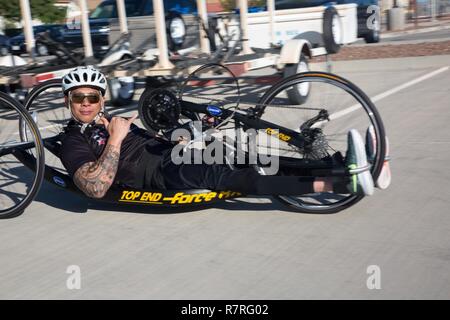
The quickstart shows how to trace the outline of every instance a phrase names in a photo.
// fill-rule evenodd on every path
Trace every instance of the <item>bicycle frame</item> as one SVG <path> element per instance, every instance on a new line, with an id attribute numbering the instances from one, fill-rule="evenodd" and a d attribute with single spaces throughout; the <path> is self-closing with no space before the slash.
<path id="1" fill-rule="evenodd" d="M 104 197 L 97 200 L 117 204 L 126 204 L 174 206 L 205 204 L 243 196 L 240 192 L 228 191 L 215 191 L 203 189 L 175 190 L 143 190 L 123 186 L 113 185 Z M 306 139 L 298 132 L 252 116 L 250 112 L 243 110 L 232 110 L 220 108 L 221 114 L 217 117 L 222 120 L 229 118 L 233 119 L 244 126 L 267 132 L 277 132 L 276 137 L 300 148 L 304 146 Z M 293 167 L 305 169 L 312 175 L 319 176 L 348 174 L 345 169 L 331 166 L 329 162 L 320 160 L 308 160 L 280 157 L 280 166 Z M 0 155 L 10 153 L 31 170 L 35 170 L 35 160 L 33 155 L 26 150 L 34 146 L 34 142 L 22 142 L 0 149 Z M 57 186 L 84 196 L 85 195 L 76 185 L 70 176 L 51 167 L 45 165 L 44 179 Z M 211 105 L 198 104 L 182 101 L 183 110 L 192 112 L 210 114 Z M 54 154 L 58 156 L 59 142 L 64 134 L 58 136 L 42 139 L 45 148 Z"/>
<path id="2" fill-rule="evenodd" d="M 250 128 L 263 131 L 269 135 L 275 136 L 276 138 L 300 149 L 304 148 L 307 142 L 301 133 L 288 128 L 283 127 L 271 122 L 263 120 L 255 116 L 259 111 L 259 105 L 249 111 L 243 110 L 232 110 L 205 104 L 200 104 L 184 101 L 182 101 L 182 110 L 195 113 L 203 113 L 217 118 L 222 121 L 229 118 L 234 120 L 245 128 Z M 315 176 L 338 176 L 349 175 L 350 171 L 343 167 L 333 167 L 329 162 L 321 160 L 312 160 L 296 159 L 279 156 L 280 166 L 283 166 L 308 170 L 309 174 Z M 214 107 L 214 113 L 211 112 L 211 107 Z"/>

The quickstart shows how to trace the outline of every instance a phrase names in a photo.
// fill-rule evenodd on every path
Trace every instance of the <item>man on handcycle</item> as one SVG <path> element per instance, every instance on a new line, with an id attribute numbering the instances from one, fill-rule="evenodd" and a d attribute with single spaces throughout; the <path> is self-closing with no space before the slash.
<path id="1" fill-rule="evenodd" d="M 66 127 L 60 155 L 61 160 L 77 187 L 88 196 L 94 198 L 102 198 L 113 184 L 119 184 L 141 189 L 173 190 L 188 189 L 208 189 L 216 191 L 230 190 L 249 195 L 297 195 L 321 192 L 331 192 L 349 194 L 372 195 L 375 188 L 370 171 L 365 171 L 343 177 L 311 177 L 291 175 L 261 175 L 251 167 L 233 170 L 226 165 L 220 164 L 175 164 L 170 157 L 173 144 L 133 124 L 137 114 L 128 119 L 121 117 L 110 117 L 105 114 L 104 107 L 107 82 L 104 75 L 92 67 L 77 67 L 62 78 L 62 85 L 66 105 L 70 110 L 72 117 Z M 348 147 L 345 159 L 346 168 L 359 168 L 367 166 L 367 158 L 363 140 L 356 130 L 349 130 L 348 135 Z"/>

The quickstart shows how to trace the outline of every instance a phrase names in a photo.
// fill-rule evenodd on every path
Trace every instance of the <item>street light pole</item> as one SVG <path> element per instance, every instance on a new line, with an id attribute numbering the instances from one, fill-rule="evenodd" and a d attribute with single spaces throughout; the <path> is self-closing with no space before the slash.
<path id="1" fill-rule="evenodd" d="M 157 46 L 159 50 L 158 67 L 165 69 L 171 69 L 175 66 L 170 62 L 167 42 L 167 37 L 165 20 L 163 0 L 153 0 L 154 13 L 157 41 Z"/>
<path id="2" fill-rule="evenodd" d="M 85 59 L 90 59 L 93 55 L 92 42 L 91 38 L 89 21 L 88 16 L 88 10 L 86 2 L 86 0 L 79 0 L 80 7 L 81 13 L 81 17 L 82 33 L 84 48 L 85 55 Z"/>
<path id="3" fill-rule="evenodd" d="M 431 19 L 433 22 L 436 21 L 436 8 L 437 10 L 436 4 L 436 0 L 431 0 Z"/>
<path id="4" fill-rule="evenodd" d="M 23 24 L 25 39 L 27 51 L 30 55 L 30 56 L 34 61 L 35 57 L 35 42 L 32 25 L 32 20 L 30 8 L 29 0 L 20 0 L 20 4 Z"/>
<path id="5" fill-rule="evenodd" d="M 267 5 L 269 16 L 269 24 L 270 44 L 272 45 L 276 45 L 275 40 L 275 1 L 273 0 L 267 0 Z"/>
<path id="6" fill-rule="evenodd" d="M 197 3 L 198 15 L 200 19 L 202 24 L 208 27 L 208 20 L 207 11 L 206 0 L 197 0 Z M 200 25 L 199 29 L 200 37 L 200 47 L 202 52 L 205 53 L 209 54 L 210 52 L 210 47 L 209 42 L 207 38 L 207 36 L 201 25 Z"/>
<path id="7" fill-rule="evenodd" d="M 126 17 L 126 11 L 124 3 L 124 0 L 116 0 L 118 10 L 118 14 L 120 25 L 121 34 L 128 33 L 128 29 Z"/>
<path id="8" fill-rule="evenodd" d="M 242 33 L 242 37 L 243 43 L 242 45 L 243 49 L 243 54 L 250 54 L 254 53 L 252 49 L 250 48 L 248 34 L 248 7 L 247 0 L 239 0 L 240 17 L 240 21 Z"/>

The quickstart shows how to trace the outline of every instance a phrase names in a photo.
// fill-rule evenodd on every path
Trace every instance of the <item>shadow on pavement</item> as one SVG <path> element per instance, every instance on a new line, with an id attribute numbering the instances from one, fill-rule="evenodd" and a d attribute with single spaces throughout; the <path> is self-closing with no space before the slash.
<path id="1" fill-rule="evenodd" d="M 188 206 L 176 207 L 149 206 L 128 204 L 124 205 L 111 204 L 82 197 L 74 193 L 56 187 L 51 184 L 44 181 L 39 193 L 34 201 L 41 202 L 51 207 L 74 213 L 85 213 L 90 209 L 103 211 L 120 212 L 143 214 L 179 214 L 206 210 L 211 209 L 217 209 L 235 211 L 274 211 L 278 210 L 285 211 L 290 211 L 287 207 L 270 198 L 271 202 L 257 203 L 253 203 L 238 199 L 234 199 L 208 204 L 203 204 Z"/>
<path id="2" fill-rule="evenodd" d="M 49 183 L 44 180 L 40 190 L 37 196 L 34 200 L 35 201 L 41 202 L 51 207 L 75 213 L 86 213 L 89 207 L 88 204 L 89 200 L 78 195 L 72 192 L 56 187 Z"/>
<path id="3" fill-rule="evenodd" d="M 252 203 L 236 199 L 222 201 L 211 204 L 207 204 L 189 205 L 181 207 L 172 207 L 141 205 L 131 205 L 133 204 L 119 205 L 93 201 L 89 203 L 89 209 L 106 211 L 124 212 L 142 214 L 178 214 L 202 211 L 212 209 L 217 209 L 233 211 L 268 211 L 283 210 L 287 211 L 286 207 L 276 202 L 256 203 Z"/>

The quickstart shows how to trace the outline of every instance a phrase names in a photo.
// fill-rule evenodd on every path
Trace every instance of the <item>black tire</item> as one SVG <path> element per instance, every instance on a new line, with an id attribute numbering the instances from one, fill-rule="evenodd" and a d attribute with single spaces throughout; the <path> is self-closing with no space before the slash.
<path id="1" fill-rule="evenodd" d="M 108 80 L 108 86 L 110 98 L 110 103 L 114 106 L 121 106 L 128 105 L 133 102 L 133 99 L 135 91 L 135 82 L 133 77 L 122 77 L 118 78 L 113 78 Z"/>
<path id="2" fill-rule="evenodd" d="M 369 25 L 365 26 L 364 34 L 364 38 L 366 43 L 378 43 L 380 40 L 380 17 L 378 13 L 377 13 L 372 21 L 370 21 L 372 25 L 370 27 Z"/>
<path id="3" fill-rule="evenodd" d="M 0 176 L 2 176 L 2 183 L 0 183 L 0 187 L 2 191 L 0 194 L 0 202 L 2 206 L 0 209 L 0 219 L 11 218 L 21 215 L 29 204 L 33 201 L 39 190 L 43 181 L 45 161 L 44 156 L 44 149 L 41 137 L 38 128 L 31 117 L 19 103 L 4 93 L 0 92 L 0 104 L 7 108 L 0 108 L 0 120 L 9 118 L 12 119 L 18 114 L 19 119 L 18 127 L 21 124 L 26 125 L 27 130 L 30 140 L 34 142 L 33 154 L 36 160 L 31 185 L 26 187 L 26 193 L 19 202 L 10 207 L 3 207 L 4 202 L 4 198 L 11 194 L 11 198 L 15 197 L 18 198 L 16 194 L 3 188 L 10 188 L 15 182 L 10 182 L 4 183 L 5 180 L 13 174 L 8 171 L 1 168 L 7 167 L 11 159 L 6 159 L 13 156 L 9 154 L 0 155 Z M 10 139 L 12 135 L 6 134 L 6 142 L 11 143 Z M 23 183 L 22 179 L 18 176 L 17 182 Z M 1 146 L 4 141 L 0 141 Z M 17 166 L 13 169 L 17 171 Z"/>
<path id="4" fill-rule="evenodd" d="M 170 110 L 158 110 L 159 106 L 154 108 L 158 101 L 165 100 L 165 98 L 160 100 L 160 95 L 169 96 L 173 101 L 178 101 L 178 100 L 174 92 L 165 88 L 150 89 L 148 88 L 142 94 L 138 103 L 138 113 L 142 123 L 149 132 L 158 132 L 159 130 L 172 129 L 171 123 L 175 124 L 179 118 L 180 110 L 179 104 L 177 104 L 176 108 L 170 108 Z M 176 119 L 172 121 L 171 119 Z"/>
<path id="5" fill-rule="evenodd" d="M 374 30 L 370 30 L 370 32 L 364 36 L 365 42 L 368 43 L 377 43 L 381 40 L 380 39 L 379 31 Z"/>
<path id="6" fill-rule="evenodd" d="M 323 15 L 323 37 L 324 45 L 328 53 L 332 54 L 339 52 L 341 45 L 342 32 L 343 32 L 341 21 L 337 11 L 333 6 L 331 6 L 326 8 Z"/>
<path id="7" fill-rule="evenodd" d="M 286 78 L 292 76 L 296 74 L 305 72 L 309 71 L 309 67 L 307 59 L 304 53 L 302 52 L 298 63 L 294 64 L 290 64 L 286 65 L 284 70 L 283 77 Z M 289 99 L 292 104 L 303 104 L 307 100 L 309 93 L 309 88 L 307 84 L 302 86 L 300 85 L 293 88 L 287 92 Z"/>
<path id="8" fill-rule="evenodd" d="M 185 22 L 180 14 L 174 12 L 170 12 L 167 17 L 166 22 L 168 46 L 171 51 L 175 51 L 179 49 L 183 46 L 186 36 L 187 31 Z"/>
<path id="9" fill-rule="evenodd" d="M 9 51 L 9 49 L 8 48 L 4 46 L 0 46 L 0 56 L 4 56 L 8 55 Z"/>
<path id="10" fill-rule="evenodd" d="M 48 50 L 47 46 L 46 46 L 42 44 L 37 44 L 36 49 L 36 53 L 40 56 L 47 56 L 49 54 L 49 50 Z"/>
<path id="11" fill-rule="evenodd" d="M 163 132 L 168 132 L 189 121 L 197 121 L 201 119 L 198 114 L 189 112 L 186 110 L 182 110 L 180 102 L 174 91 L 167 87 L 161 87 L 159 88 L 146 88 L 139 99 L 138 108 L 139 117 L 144 126 L 148 131 L 153 133 L 161 131 Z M 155 102 L 159 100 L 161 102 L 161 94 L 167 95 L 172 99 L 177 101 L 176 106 L 167 110 L 160 111 L 156 111 Z M 149 109 L 151 105 L 153 109 Z"/>
<path id="12" fill-rule="evenodd" d="M 218 25 L 218 18 L 214 17 L 208 19 L 208 24 L 207 35 L 210 46 L 210 48 L 211 52 L 215 52 L 217 50 L 216 37 L 216 32 Z"/>
<path id="13" fill-rule="evenodd" d="M 329 105 L 335 104 L 336 108 L 330 116 L 332 117 L 335 111 L 339 112 L 342 107 L 348 107 L 348 105 L 341 105 L 340 94 L 346 97 L 349 102 L 356 101 L 361 105 L 356 110 L 360 112 L 353 116 L 356 123 L 363 119 L 374 126 L 378 143 L 375 157 L 372 163 L 371 171 L 374 181 L 378 178 L 384 161 L 385 151 L 385 131 L 380 115 L 371 101 L 364 92 L 346 79 L 332 74 L 321 72 L 307 72 L 302 74 L 298 74 L 285 79 L 270 88 L 259 101 L 261 118 L 265 117 L 271 121 L 278 124 L 276 117 L 297 123 L 297 119 L 300 119 L 301 115 L 308 112 L 312 115 L 316 115 L 318 111 L 313 108 L 308 109 L 303 105 L 296 109 L 280 109 L 286 96 L 285 92 L 291 87 L 307 81 L 314 85 L 327 86 L 318 90 L 311 91 L 321 102 L 323 94 L 330 94 Z M 350 194 L 344 195 L 337 195 L 330 201 L 329 193 L 318 193 L 312 201 L 312 195 L 286 196 L 276 196 L 276 198 L 296 211 L 306 213 L 318 213 L 322 214 L 335 213 L 354 205 L 364 197 Z M 348 127 L 354 125 L 347 117 L 344 120 L 337 120 L 333 122 L 322 121 L 324 125 L 324 133 L 325 143 L 321 145 L 333 152 L 344 150 L 336 147 L 336 142 L 346 146 L 346 142 L 338 139 L 338 135 L 346 137 Z M 308 159 L 298 148 L 293 148 L 288 151 L 297 154 L 293 157 Z M 310 96 L 307 102 L 317 108 L 316 100 Z M 333 131 L 328 134 L 325 125 L 334 130 L 338 130 L 343 132 Z M 267 110 L 267 105 L 276 108 L 272 113 Z M 280 124 L 285 127 L 292 129 L 296 128 Z M 319 106 L 324 109 L 328 104 Z M 278 108 L 276 103 L 282 103 Z M 258 166 L 259 172 L 264 173 Z M 331 88 L 326 87 L 331 84 Z M 306 119 L 311 119 L 310 115 Z M 284 145 L 289 146 L 288 142 Z"/>

